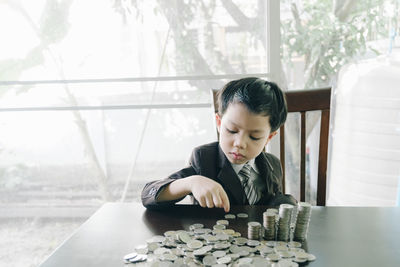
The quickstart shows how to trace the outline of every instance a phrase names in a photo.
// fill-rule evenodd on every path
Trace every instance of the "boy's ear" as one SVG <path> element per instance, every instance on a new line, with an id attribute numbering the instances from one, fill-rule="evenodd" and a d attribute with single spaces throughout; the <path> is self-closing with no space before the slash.
<path id="1" fill-rule="evenodd" d="M 279 132 L 277 131 L 273 131 L 275 132 L 271 132 L 268 137 L 267 140 L 266 144 L 268 144 L 268 142 Z"/>
<path id="2" fill-rule="evenodd" d="M 220 132 L 221 120 L 221 118 L 219 114 L 217 113 L 215 113 L 216 124 L 218 132 Z"/>

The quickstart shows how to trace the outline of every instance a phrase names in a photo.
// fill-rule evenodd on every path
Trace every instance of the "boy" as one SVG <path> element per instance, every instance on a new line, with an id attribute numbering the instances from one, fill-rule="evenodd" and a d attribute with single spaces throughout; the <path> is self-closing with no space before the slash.
<path id="1" fill-rule="evenodd" d="M 272 155 L 263 151 L 268 142 L 276 135 L 279 128 L 285 121 L 287 116 L 287 108 L 284 95 L 276 84 L 257 78 L 250 77 L 232 81 L 225 85 L 218 95 L 218 112 L 216 116 L 217 127 L 219 134 L 219 141 L 198 147 L 193 150 L 188 167 L 172 174 L 166 179 L 147 183 L 142 192 L 142 203 L 147 208 L 154 208 L 173 204 L 181 200 L 187 195 L 191 194 L 193 202 L 209 208 L 217 207 L 224 208 L 225 212 L 230 211 L 230 205 L 264 205 L 277 206 L 283 203 L 296 204 L 296 200 L 291 196 L 282 194 L 282 172 L 279 159 Z"/>

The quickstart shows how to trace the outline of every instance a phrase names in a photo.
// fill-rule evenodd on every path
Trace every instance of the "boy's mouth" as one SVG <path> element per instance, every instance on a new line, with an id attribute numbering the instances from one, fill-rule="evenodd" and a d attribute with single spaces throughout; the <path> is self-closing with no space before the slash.
<path id="1" fill-rule="evenodd" d="M 235 160 L 239 160 L 243 158 L 244 156 L 242 154 L 234 152 L 231 152 L 232 155 Z"/>

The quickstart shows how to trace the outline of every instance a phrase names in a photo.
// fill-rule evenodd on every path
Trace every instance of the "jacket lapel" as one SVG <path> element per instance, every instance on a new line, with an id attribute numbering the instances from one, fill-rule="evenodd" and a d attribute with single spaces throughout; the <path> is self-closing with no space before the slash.
<path id="1" fill-rule="evenodd" d="M 217 176 L 217 178 L 229 195 L 233 196 L 236 203 L 230 203 L 233 204 L 248 204 L 245 197 L 245 193 L 242 187 L 237 175 L 233 169 L 231 164 L 221 149 L 219 145 L 218 146 L 219 155 L 218 153 L 220 167 L 219 165 L 220 170 Z"/>

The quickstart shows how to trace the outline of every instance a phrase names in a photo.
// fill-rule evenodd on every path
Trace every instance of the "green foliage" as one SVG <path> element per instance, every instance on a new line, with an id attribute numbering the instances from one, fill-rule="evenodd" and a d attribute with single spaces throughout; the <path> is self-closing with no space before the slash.
<path id="1" fill-rule="evenodd" d="M 284 64 L 291 64 L 292 59 L 298 57 L 304 58 L 305 64 L 305 87 L 310 88 L 323 86 L 328 84 L 332 78 L 343 65 L 364 54 L 368 51 L 376 53 L 379 52 L 368 46 L 368 41 L 388 37 L 388 20 L 382 14 L 383 6 L 385 1 L 358 1 L 354 4 L 339 12 L 334 12 L 333 0 L 323 0 L 321 1 L 302 1 L 303 7 L 301 12 L 297 4 L 291 1 L 284 1 L 290 4 L 292 17 L 282 21 L 281 27 L 282 45 L 281 51 Z"/>

